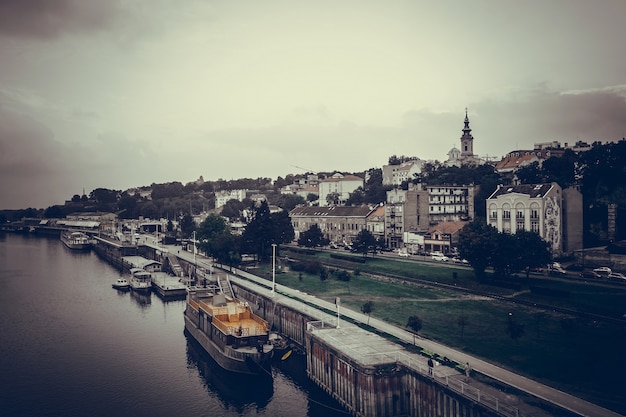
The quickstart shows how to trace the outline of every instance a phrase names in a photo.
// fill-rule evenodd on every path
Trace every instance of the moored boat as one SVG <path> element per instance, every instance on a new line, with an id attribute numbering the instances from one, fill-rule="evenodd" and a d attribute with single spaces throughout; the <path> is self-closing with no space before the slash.
<path id="1" fill-rule="evenodd" d="M 124 278 L 118 278 L 112 285 L 113 288 L 118 290 L 125 291 L 130 290 L 130 285 L 129 281 Z"/>
<path id="2" fill-rule="evenodd" d="M 273 347 L 269 340 L 269 323 L 253 313 L 248 303 L 228 296 L 212 287 L 190 287 L 188 291 L 186 308 L 184 313 L 185 329 L 222 368 L 236 373 L 253 375 L 264 374 L 271 375 L 269 369 L 273 352 Z"/>
<path id="3" fill-rule="evenodd" d="M 77 231 L 63 231 L 60 236 L 60 240 L 69 248 L 75 250 L 86 250 L 91 248 L 91 240 L 89 236 L 85 233 Z"/>
<path id="4" fill-rule="evenodd" d="M 149 272 L 144 270 L 140 268 L 133 268 L 129 271 L 131 273 L 129 282 L 131 290 L 138 292 L 147 293 L 151 291 L 152 284 L 151 275 Z"/>

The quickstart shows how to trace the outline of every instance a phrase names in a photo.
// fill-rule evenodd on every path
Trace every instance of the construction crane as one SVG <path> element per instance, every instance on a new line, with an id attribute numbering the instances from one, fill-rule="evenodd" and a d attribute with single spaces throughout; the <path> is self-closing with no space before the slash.
<path id="1" fill-rule="evenodd" d="M 305 171 L 305 173 L 309 173 L 309 172 L 313 174 L 317 174 L 318 173 L 312 170 L 308 169 L 299 166 L 293 165 L 289 165 L 291 166 L 301 170 Z"/>

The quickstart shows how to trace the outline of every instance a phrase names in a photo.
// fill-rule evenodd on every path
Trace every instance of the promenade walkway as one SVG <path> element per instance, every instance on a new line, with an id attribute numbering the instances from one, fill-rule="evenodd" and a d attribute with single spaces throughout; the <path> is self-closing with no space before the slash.
<path id="1" fill-rule="evenodd" d="M 535 397 L 555 405 L 576 415 L 588 417 L 625 417 L 620 414 L 497 366 L 478 358 L 428 339 L 418 337 L 419 345 L 423 348 L 460 363 L 469 363 L 472 369 L 506 386 L 512 387 L 524 393 L 528 394 L 529 398 Z M 441 380 L 446 379 L 449 386 L 452 379 L 460 389 L 469 388 L 466 394 L 473 395 L 470 391 L 479 391 L 499 400 L 504 404 L 511 404 L 518 409 L 520 416 L 547 417 L 555 414 L 542 408 L 538 408 L 536 403 L 507 392 L 502 391 L 490 384 L 485 384 L 473 379 L 467 384 L 463 384 L 464 376 L 450 368 L 436 368 L 435 377 Z M 312 305 L 328 311 L 336 311 L 336 306 L 332 303 L 287 287 L 277 284 L 275 296 L 280 303 L 297 307 L 314 317 L 329 322 L 336 321 L 336 317 L 315 309 Z M 369 322 L 370 326 L 410 344 L 414 342 L 414 335 L 409 331 L 362 313 L 347 309 L 340 309 L 340 315 L 364 324 Z M 243 270 L 233 269 L 231 277 L 232 281 L 261 293 L 266 292 L 270 297 L 272 282 Z M 214 266 L 206 257 L 196 255 L 197 265 L 208 269 Z M 188 261 L 193 261 L 193 254 L 181 251 L 178 256 Z M 170 252 L 175 252 L 177 247 L 171 247 Z M 235 274 L 242 278 L 236 278 Z"/>

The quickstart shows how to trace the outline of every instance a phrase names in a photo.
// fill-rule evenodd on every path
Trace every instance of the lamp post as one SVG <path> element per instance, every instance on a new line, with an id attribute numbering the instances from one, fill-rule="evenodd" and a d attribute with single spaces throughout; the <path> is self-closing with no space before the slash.
<path id="1" fill-rule="evenodd" d="M 272 246 L 272 285 L 271 296 L 274 297 L 275 293 L 275 258 L 276 244 L 273 243 Z"/>

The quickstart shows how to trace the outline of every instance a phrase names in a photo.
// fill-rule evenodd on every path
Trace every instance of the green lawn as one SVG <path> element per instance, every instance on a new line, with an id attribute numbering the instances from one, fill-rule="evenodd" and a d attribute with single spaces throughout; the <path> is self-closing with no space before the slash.
<path id="1" fill-rule="evenodd" d="M 605 287 L 536 279 L 529 282 L 522 278 L 519 289 L 508 289 L 497 286 L 477 285 L 471 270 L 465 268 L 453 269 L 433 264 L 409 263 L 385 259 L 369 260 L 364 264 L 331 259 L 328 254 L 301 255 L 288 252 L 289 257 L 335 263 L 337 269 L 360 270 L 359 276 L 352 275 L 350 282 L 340 282 L 332 276 L 323 282 L 319 276 L 294 271 L 276 274 L 276 282 L 330 301 L 339 295 L 344 306 L 359 312 L 364 303 L 370 300 L 374 302 L 373 316 L 404 328 L 410 315 L 418 315 L 423 321 L 422 335 L 520 373 L 622 413 L 626 413 L 626 395 L 623 391 L 622 379 L 626 374 L 626 326 L 608 323 L 555 312 L 549 309 L 538 309 L 425 285 L 372 277 L 366 272 L 391 274 L 417 278 L 462 287 L 470 287 L 542 304 L 617 317 L 621 317 L 626 309 L 626 286 Z M 516 341 L 506 333 L 510 312 L 516 323 L 523 325 L 523 333 Z M 529 291 L 529 285 L 557 290 L 561 296 L 538 295 Z M 256 273 L 271 280 L 271 264 L 259 267 Z M 464 317 L 466 322 L 463 331 L 459 325 L 459 317 Z"/>

